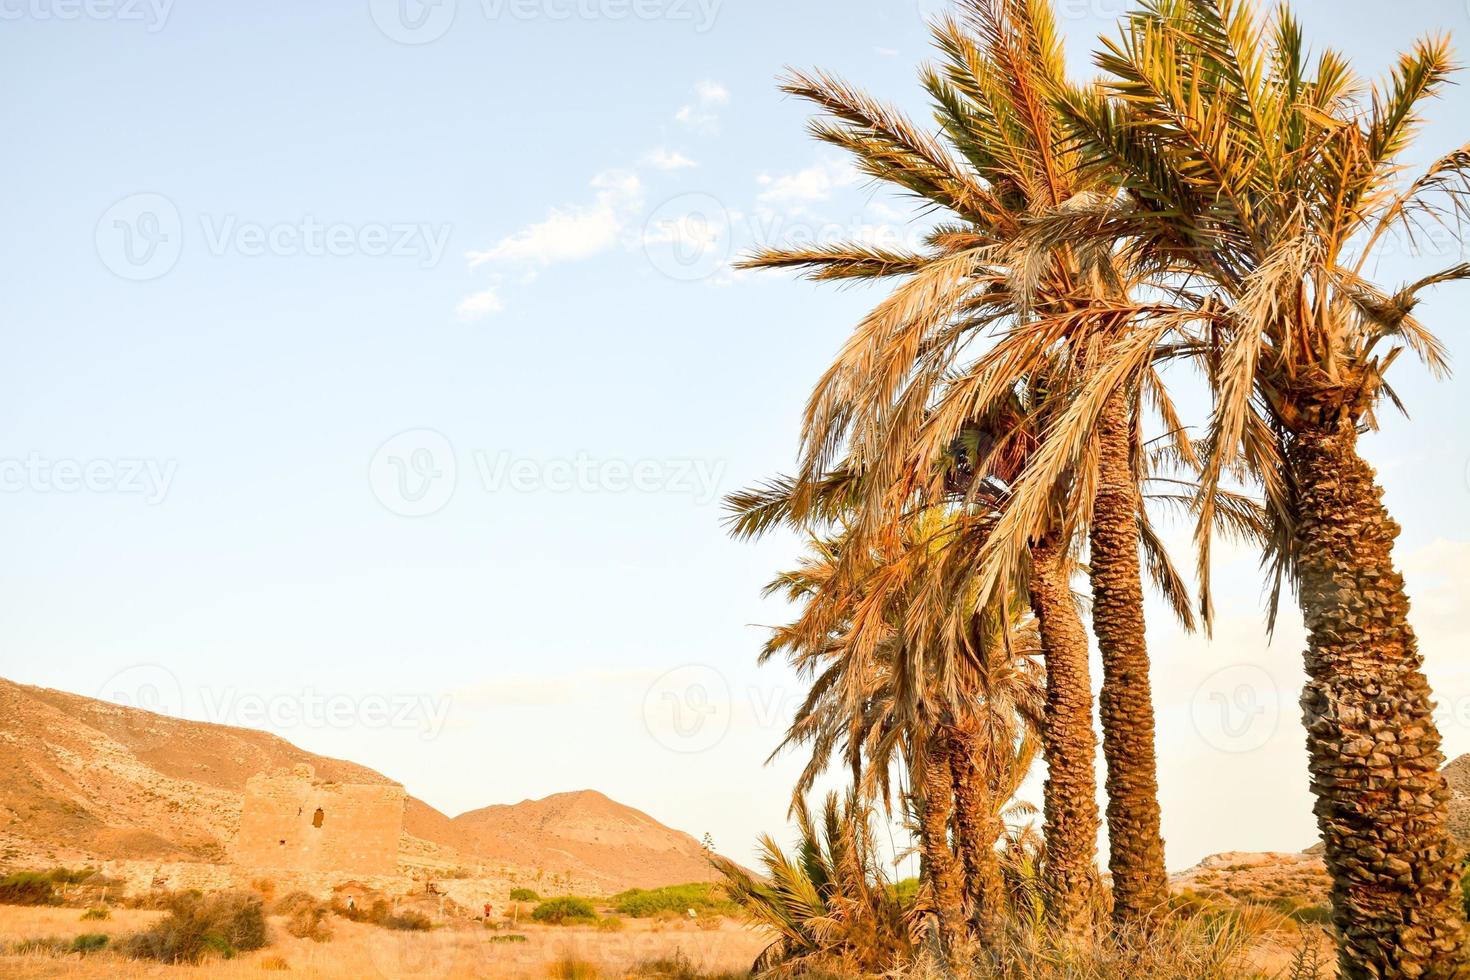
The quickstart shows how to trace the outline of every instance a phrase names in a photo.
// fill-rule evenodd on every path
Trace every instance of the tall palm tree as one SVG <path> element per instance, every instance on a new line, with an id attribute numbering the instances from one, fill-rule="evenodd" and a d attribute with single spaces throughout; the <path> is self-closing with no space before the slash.
<path id="1" fill-rule="evenodd" d="M 1470 276 L 1465 264 L 1437 272 L 1395 292 L 1371 282 L 1363 272 L 1386 234 L 1453 211 L 1468 213 L 1470 143 L 1455 150 L 1404 185 L 1401 161 L 1418 128 L 1422 106 L 1449 82 L 1453 65 L 1445 39 L 1424 39 L 1402 56 L 1386 83 L 1366 88 L 1341 55 L 1328 49 L 1309 64 L 1300 27 L 1285 8 L 1272 18 L 1233 0 L 1148 0 L 1098 58 L 1109 77 L 1101 89 L 1074 89 L 1063 98 L 1069 127 L 1092 172 L 1118 175 L 1119 191 L 1029 229 L 1039 255 L 1064 242 L 1113 250 L 1151 272 L 1155 302 L 1117 311 L 1141 327 L 1110 346 L 1037 469 L 1037 511 L 1050 477 L 1064 473 L 1087 433 L 1144 364 L 1166 357 L 1198 360 L 1215 390 L 1216 402 L 1204 440 L 1198 540 L 1202 568 L 1209 562 L 1210 515 L 1221 483 L 1235 475 L 1260 482 L 1273 521 L 1270 554 L 1278 576 L 1294 586 L 1308 632 L 1303 710 L 1318 823 L 1326 848 L 1344 977 L 1463 977 L 1466 924 L 1457 886 L 1461 855 L 1448 830 L 1440 740 L 1392 544 L 1399 532 L 1358 444 L 1383 398 L 1398 403 L 1385 374 L 1405 348 L 1438 373 L 1446 368 L 1441 344 L 1412 315 L 1422 289 Z M 1025 533 L 1019 518 L 1000 532 L 1017 540 Z"/>
<path id="2" fill-rule="evenodd" d="M 934 28 L 943 63 L 924 73 L 944 141 L 917 130 L 907 119 L 829 75 L 795 74 L 784 90 L 815 103 L 829 115 L 811 127 L 817 137 L 851 152 L 866 175 L 906 190 L 957 221 L 934 228 L 926 252 L 911 253 L 851 244 L 761 251 L 744 264 L 751 268 L 798 268 L 821 280 L 898 278 L 902 282 L 860 325 L 809 401 L 803 435 L 803 465 L 795 486 L 798 499 L 818 493 L 841 446 L 863 479 L 853 534 L 875 534 L 908 511 L 915 485 L 971 422 L 1028 375 L 1060 395 L 1095 366 L 1104 340 L 1129 326 L 1112 311 L 1126 302 L 1126 271 L 1112 266 L 1110 254 L 1086 256 L 1063 244 L 1043 255 L 1028 249 L 1025 267 L 1015 266 L 1012 246 L 1035 216 L 1083 204 L 1109 187 L 1105 178 L 1080 172 L 1054 104 L 1066 87 L 1063 52 L 1047 0 L 965 0 L 965 17 L 943 19 Z M 1091 538 L 1094 621 L 1104 664 L 1102 707 L 1115 909 L 1124 919 L 1144 915 L 1165 901 L 1167 884 L 1157 801 L 1152 704 L 1143 623 L 1136 441 L 1138 407 L 1145 394 L 1172 414 L 1156 376 L 1144 375 L 1110 401 L 1093 426 L 1094 450 L 1070 461 L 1067 477 L 1083 492 L 1054 491 L 1042 517 L 1029 513 L 1025 533 L 1008 551 L 1007 576 L 987 575 L 983 596 L 1008 592 L 1026 559 L 1041 586 L 1037 591 L 1054 701 L 1046 762 L 1056 778 L 1047 799 L 1061 921 L 1080 913 L 1095 845 L 1096 807 L 1089 807 L 1091 704 L 1081 635 L 1065 612 L 1065 567 L 1072 530 L 1087 527 Z M 1036 378 L 1035 346 L 1005 362 L 1025 371 L 979 371 L 940 412 L 931 410 L 976 337 L 1022 323 L 1044 323 L 1055 377 Z M 1191 455 L 1181 426 L 1167 426 L 1180 435 L 1180 456 Z"/>

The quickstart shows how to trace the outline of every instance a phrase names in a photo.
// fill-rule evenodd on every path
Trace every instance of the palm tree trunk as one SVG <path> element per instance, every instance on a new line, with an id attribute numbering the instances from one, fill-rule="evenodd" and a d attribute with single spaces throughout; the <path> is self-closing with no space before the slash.
<path id="1" fill-rule="evenodd" d="M 951 772 L 956 804 L 955 820 L 957 842 L 964 868 L 966 887 L 977 937 L 988 947 L 994 947 L 1000 938 L 1004 923 L 1004 884 L 999 855 L 996 850 L 1002 831 L 983 762 L 983 748 L 979 736 L 973 733 L 956 731 L 953 737 L 956 750 L 951 755 Z"/>
<path id="2" fill-rule="evenodd" d="M 1447 978 L 1470 975 L 1465 949 L 1466 923 L 1458 886 L 1461 852 L 1448 830 L 1448 790 L 1429 686 L 1421 671 L 1422 659 L 1407 619 L 1409 604 L 1391 554 L 1399 529 L 1384 508 L 1373 469 L 1358 456 L 1356 423 L 1350 417 L 1297 434 L 1288 460 L 1299 489 L 1297 539 L 1301 605 L 1308 633 L 1307 684 L 1302 699 L 1316 812 L 1330 874 L 1342 976 L 1351 980 L 1388 977 Z"/>
<path id="3" fill-rule="evenodd" d="M 1095 766 L 1096 745 L 1087 635 L 1072 595 L 1063 552 L 1055 538 L 1049 537 L 1032 546 L 1031 606 L 1039 624 L 1046 672 L 1046 697 L 1042 745 L 1047 771 L 1043 803 L 1046 854 L 1045 873 L 1048 906 L 1053 924 L 1064 930 L 1072 930 L 1083 922 L 1096 882 L 1096 857 L 1099 820 Z"/>
<path id="4" fill-rule="evenodd" d="M 920 815 L 920 847 L 938 920 L 941 943 L 946 950 L 953 950 L 964 935 L 964 885 L 961 869 L 949 842 L 949 828 L 953 813 L 954 800 L 950 758 L 953 750 L 949 737 L 940 730 L 931 738 L 923 765 L 923 790 Z"/>
<path id="5" fill-rule="evenodd" d="M 1128 393 L 1112 395 L 1099 417 L 1099 481 L 1091 530 L 1091 577 L 1094 598 L 1093 617 L 1103 668 L 1100 709 L 1106 765 L 1107 813 L 1115 922 L 1137 922 L 1153 914 L 1168 898 L 1168 889 L 1158 796 L 1154 714 L 1151 695 L 1138 538 L 1138 490 L 1131 461 L 1132 441 Z"/>

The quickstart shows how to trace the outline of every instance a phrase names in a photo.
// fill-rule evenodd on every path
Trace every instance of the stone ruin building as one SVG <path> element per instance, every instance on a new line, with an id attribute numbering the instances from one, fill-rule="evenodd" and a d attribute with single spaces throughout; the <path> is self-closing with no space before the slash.
<path id="1" fill-rule="evenodd" d="M 231 851 L 234 862 L 242 867 L 263 870 L 336 873 L 356 875 L 389 875 L 396 874 L 406 795 L 401 784 L 342 784 L 318 779 L 311 766 L 299 765 L 293 769 L 257 774 L 246 783 L 239 829 Z"/>

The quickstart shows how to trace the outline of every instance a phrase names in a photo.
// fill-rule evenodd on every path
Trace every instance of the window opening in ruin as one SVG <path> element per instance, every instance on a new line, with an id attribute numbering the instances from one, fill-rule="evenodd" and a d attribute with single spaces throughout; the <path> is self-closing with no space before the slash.
<path id="1" fill-rule="evenodd" d="M 315 811 L 312 821 L 312 826 L 318 829 L 322 827 L 324 819 L 324 813 L 323 809 L 319 808 Z"/>

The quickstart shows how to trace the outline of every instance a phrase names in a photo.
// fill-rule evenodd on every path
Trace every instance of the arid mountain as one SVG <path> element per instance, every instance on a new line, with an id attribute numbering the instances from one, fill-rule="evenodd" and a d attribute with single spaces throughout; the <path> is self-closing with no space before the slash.
<path id="1" fill-rule="evenodd" d="M 461 815 L 453 821 L 467 850 L 484 862 L 525 862 L 525 855 L 535 855 L 540 869 L 551 875 L 585 877 L 630 887 L 648 888 L 670 883 L 703 880 L 713 877 L 701 845 L 690 835 L 672 831 L 647 815 L 591 790 L 557 795 L 538 801 L 527 801 L 511 806 L 493 806 Z"/>
<path id="2" fill-rule="evenodd" d="M 15 867 L 106 860 L 225 862 L 239 824 L 244 783 L 256 773 L 309 764 L 323 780 L 375 784 L 392 782 L 386 776 L 354 763 L 316 756 L 265 732 L 183 720 L 56 691 L 0 681 L 0 865 Z M 595 882 L 611 891 L 711 878 L 697 841 L 592 791 L 476 811 L 452 819 L 412 796 L 407 802 L 400 856 L 403 863 L 443 868 L 489 866 Z"/>

